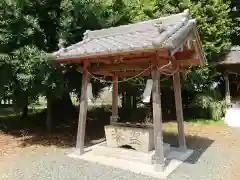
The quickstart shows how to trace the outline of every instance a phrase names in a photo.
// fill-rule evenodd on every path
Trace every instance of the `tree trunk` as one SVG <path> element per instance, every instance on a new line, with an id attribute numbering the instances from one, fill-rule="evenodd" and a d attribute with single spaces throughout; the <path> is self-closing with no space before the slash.
<path id="1" fill-rule="evenodd" d="M 132 96 L 133 100 L 133 104 L 132 105 L 135 110 L 137 107 L 137 99 L 136 94 L 133 94 Z"/>
<path id="2" fill-rule="evenodd" d="M 28 115 L 28 105 L 25 105 L 22 110 L 22 116 L 20 117 L 20 121 L 21 120 L 25 119 Z"/>
<path id="3" fill-rule="evenodd" d="M 77 120 L 78 115 L 77 110 L 74 106 L 70 97 L 69 93 L 65 93 L 61 98 L 53 98 L 51 103 L 52 119 L 52 120 L 56 121 L 56 125 L 59 125 L 69 123 L 67 124 L 71 123 L 75 120 Z"/>
<path id="4" fill-rule="evenodd" d="M 125 107 L 125 105 L 126 99 L 125 101 L 126 97 L 125 92 L 122 92 L 122 100 L 121 101 L 122 107 Z"/>
<path id="5" fill-rule="evenodd" d="M 49 132 L 50 133 L 52 129 L 52 98 L 49 96 L 47 96 L 47 111 L 46 124 L 46 128 L 47 132 Z"/>
<path id="6" fill-rule="evenodd" d="M 131 93 L 130 95 L 127 91 L 126 93 L 125 102 L 125 107 L 130 108 L 132 107 L 131 98 Z"/>

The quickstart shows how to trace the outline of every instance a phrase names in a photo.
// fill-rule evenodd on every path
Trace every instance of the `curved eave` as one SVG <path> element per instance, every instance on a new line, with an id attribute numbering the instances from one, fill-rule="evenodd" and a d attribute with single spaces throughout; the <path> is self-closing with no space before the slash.
<path id="1" fill-rule="evenodd" d="M 86 54 L 83 56 L 72 56 L 62 57 L 64 56 L 59 57 L 51 55 L 50 54 L 49 59 L 50 61 L 54 61 L 57 63 L 75 63 L 80 62 L 84 60 L 96 60 L 97 63 L 97 59 L 106 58 L 106 59 L 109 58 L 120 57 L 118 56 L 126 57 L 132 54 L 137 54 L 152 53 L 157 53 L 157 52 L 170 55 L 169 54 L 169 50 L 166 48 L 160 48 L 162 49 L 156 48 L 138 48 L 140 49 L 135 49 L 127 51 L 120 52 L 116 51 L 110 52 L 109 53 L 105 52 L 96 54 Z"/>

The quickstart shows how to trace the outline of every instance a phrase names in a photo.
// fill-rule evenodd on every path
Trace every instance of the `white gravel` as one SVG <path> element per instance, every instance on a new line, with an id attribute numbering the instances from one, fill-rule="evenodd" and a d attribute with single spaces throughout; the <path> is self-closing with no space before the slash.
<path id="1" fill-rule="evenodd" d="M 71 150 L 62 150 L 51 147 L 44 148 L 44 150 L 36 150 L 29 148 L 23 152 L 20 156 L 11 159 L 11 166 L 2 167 L 5 165 L 0 163 L 2 169 L 6 169 L 4 174 L 0 180 L 11 180 L 9 179 L 18 180 L 135 180 L 156 180 L 153 178 L 118 169 L 113 168 L 87 162 L 67 157 L 66 154 Z M 224 150 L 218 148 L 219 144 L 218 142 L 214 142 L 203 154 L 201 150 L 196 150 L 193 155 L 174 172 L 169 177 L 167 180 L 220 180 L 229 168 L 230 164 L 234 157 L 229 158 L 230 154 Z M 197 162 L 194 162 L 200 153 L 201 155 Z"/>
<path id="2" fill-rule="evenodd" d="M 70 149 L 63 149 L 50 146 L 45 147 L 39 145 L 26 147 L 19 151 L 8 152 L 9 155 L 0 156 L 0 180 L 155 180 L 157 179 L 114 168 L 87 162 L 77 159 L 70 158 L 66 155 L 73 151 Z M 205 146 L 205 149 L 196 149 L 192 156 L 172 173 L 167 180 L 240 180 L 240 163 L 238 162 L 240 158 L 240 129 L 236 130 L 207 126 L 194 127 L 190 126 L 188 132 L 193 131 L 192 134 L 207 138 L 212 142 L 212 144 L 207 141 L 202 141 L 201 146 L 199 143 L 201 139 L 197 140 L 190 135 L 188 139 L 188 142 L 191 147 L 200 147 Z M 235 174 L 236 172 L 237 176 L 231 176 L 231 174 Z M 198 134 L 194 133 L 198 130 Z"/>

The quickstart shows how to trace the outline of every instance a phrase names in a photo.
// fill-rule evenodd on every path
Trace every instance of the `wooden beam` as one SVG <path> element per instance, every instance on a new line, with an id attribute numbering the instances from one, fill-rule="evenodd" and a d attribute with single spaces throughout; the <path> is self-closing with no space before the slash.
<path id="1" fill-rule="evenodd" d="M 144 54 L 141 56 L 132 55 L 122 58 L 124 57 L 111 57 L 107 58 L 91 59 L 87 59 L 85 60 L 90 62 L 88 63 L 97 63 L 112 64 L 116 64 L 123 63 L 127 64 L 138 63 L 144 63 L 151 62 L 154 57 L 152 57 L 156 54 L 150 55 L 144 55 Z"/>
<path id="2" fill-rule="evenodd" d="M 94 72 L 90 73 L 92 72 L 88 72 L 93 75 L 106 76 L 113 76 L 115 75 L 111 72 L 107 71 L 98 71 Z"/>
<path id="3" fill-rule="evenodd" d="M 153 116 L 154 135 L 155 153 L 155 170 L 160 172 L 164 171 L 165 166 L 164 155 L 163 140 L 163 136 L 162 131 L 163 133 L 162 120 L 162 116 L 161 101 L 160 82 L 160 76 L 159 72 L 156 67 L 153 67 L 152 69 L 152 73 L 153 85 L 152 90 Z"/>
<path id="4" fill-rule="evenodd" d="M 138 76 L 136 75 L 145 76 L 149 76 L 151 74 L 149 70 L 147 71 L 142 72 L 144 71 L 114 71 L 110 72 L 106 71 L 97 71 L 93 73 L 90 73 L 94 75 L 107 76 L 113 76 L 115 75 L 120 77 L 125 76 L 123 77 L 132 76 Z"/>
<path id="5" fill-rule="evenodd" d="M 144 53 L 145 55 L 147 54 L 152 55 L 156 53 L 157 51 L 161 53 L 161 54 L 165 54 L 170 50 L 166 49 L 168 48 L 158 49 L 153 48 L 155 49 L 150 48 L 152 49 L 141 49 L 132 51 L 124 52 L 108 52 L 101 54 L 100 53 L 95 55 L 80 56 L 62 57 L 58 57 L 56 58 L 56 62 L 62 63 L 66 63 L 70 62 L 74 63 L 83 61 L 84 60 L 92 60 L 96 61 L 103 58 L 106 59 L 113 59 L 118 57 L 122 58 L 123 57 L 127 57 L 136 56 L 141 57 Z"/>
<path id="6" fill-rule="evenodd" d="M 182 59 L 177 61 L 180 61 L 180 65 L 183 66 L 189 66 L 187 65 L 194 66 L 201 65 L 201 63 L 199 59 Z"/>
<path id="7" fill-rule="evenodd" d="M 112 124 L 113 123 L 118 121 L 118 76 L 114 75 L 112 79 L 113 83 L 112 94 L 112 114 L 110 123 Z"/>
<path id="8" fill-rule="evenodd" d="M 110 65 L 97 66 L 93 67 L 90 69 L 89 70 L 90 73 L 93 73 L 99 71 L 109 71 L 107 72 L 115 71 L 119 71 L 136 70 L 142 70 L 146 69 L 151 65 L 147 64 L 108 64 Z"/>
<path id="9" fill-rule="evenodd" d="M 124 52 L 117 52 L 100 54 L 95 55 L 81 56 L 62 57 L 58 57 L 52 62 L 61 63 L 78 63 L 84 61 L 88 61 L 92 63 L 102 62 L 104 63 L 105 61 L 108 65 L 110 63 L 109 60 L 112 61 L 115 59 L 120 59 L 122 58 L 127 60 L 129 58 L 135 58 L 135 59 L 143 57 L 149 57 L 154 56 L 157 52 L 161 58 L 168 58 L 169 56 L 169 51 L 167 48 L 163 48 L 161 49 L 144 49 L 132 51 Z"/>
<path id="10" fill-rule="evenodd" d="M 138 75 L 141 76 L 150 76 L 151 75 L 150 70 L 144 72 L 140 71 L 134 71 L 120 72 L 115 72 L 113 73 L 120 77 L 136 76 Z"/>
<path id="11" fill-rule="evenodd" d="M 174 57 L 177 59 L 175 60 L 187 59 L 192 58 L 193 55 L 196 54 L 196 51 L 190 49 L 186 49 L 188 50 L 185 50 L 181 52 L 176 52 L 174 55 Z"/>
<path id="12" fill-rule="evenodd" d="M 178 124 L 178 136 L 179 146 L 182 150 L 186 150 L 186 144 L 185 140 L 184 125 L 183 115 L 182 102 L 181 90 L 180 77 L 180 73 L 178 72 L 173 75 L 173 83 L 175 99 L 176 113 L 177 120 Z"/>
<path id="13" fill-rule="evenodd" d="M 95 69 L 90 69 L 89 72 L 90 73 L 94 75 L 107 76 L 114 76 L 114 74 L 115 74 L 120 77 L 135 76 L 139 75 L 142 76 L 148 76 L 151 74 L 150 70 L 145 70 L 147 69 L 147 65 L 144 69 L 142 68 L 140 68 L 136 70 L 127 70 L 127 68 L 117 68 L 118 70 L 117 72 L 116 69 L 111 68 L 107 69 L 107 68 L 102 69 L 100 68 L 99 70 Z M 179 62 L 181 70 L 183 71 L 184 70 L 183 68 L 187 66 L 192 66 L 199 65 L 199 60 L 197 59 L 185 59 L 183 60 L 177 61 L 175 62 Z M 175 69 L 176 68 L 172 68 L 172 65 L 169 67 L 164 68 L 164 72 L 170 73 L 174 71 Z M 83 68 L 80 68 L 80 72 L 83 72 Z M 127 65 L 128 67 L 132 67 L 132 65 Z M 165 62 L 164 65 L 168 63 L 166 62 Z M 163 64 L 162 61 L 161 64 Z M 161 65 L 158 66 L 161 67 Z M 118 65 L 113 65 L 116 66 Z M 108 65 L 107 67 L 109 67 Z M 135 69 L 135 66 L 134 67 Z"/>
<path id="14" fill-rule="evenodd" d="M 105 71 L 106 72 L 101 71 L 103 72 L 95 72 L 94 75 L 107 76 L 114 76 L 114 74 L 120 77 L 125 77 L 140 76 L 150 76 L 151 74 L 150 70 L 148 70 L 144 72 L 142 71 L 129 71 L 123 72 L 125 71 L 111 72 L 112 73 Z M 165 69 L 164 73 L 165 71 L 165 73 L 169 73 L 173 72 L 173 69 Z M 184 69 L 181 69 L 178 71 L 183 72 L 184 72 Z"/>
<path id="15" fill-rule="evenodd" d="M 156 55 L 155 54 L 153 58 L 153 56 L 145 57 L 134 57 L 130 58 L 122 59 L 116 62 L 120 62 L 118 63 L 114 63 L 114 60 L 112 64 L 150 64 L 152 62 Z M 159 64 L 163 64 L 167 62 L 169 57 L 163 57 L 159 58 Z"/>
<path id="16" fill-rule="evenodd" d="M 100 59 L 102 58 L 96 59 L 83 59 L 76 57 L 70 57 L 68 58 L 64 59 L 66 58 L 57 59 L 56 62 L 63 63 L 79 63 L 83 62 L 88 61 L 88 63 L 102 63 L 109 64 L 113 62 L 109 59 Z"/>
<path id="17" fill-rule="evenodd" d="M 153 59 L 153 57 L 151 56 L 149 57 L 141 57 L 137 58 L 139 57 L 131 58 L 124 59 L 123 58 L 122 63 L 129 64 L 144 63 L 148 63 L 152 61 Z"/>
<path id="18" fill-rule="evenodd" d="M 81 95 L 80 100 L 79 120 L 78 124 L 77 139 L 76 146 L 77 150 L 80 155 L 84 153 L 84 149 L 85 131 L 86 125 L 87 107 L 87 93 L 88 77 L 87 66 L 88 68 L 88 62 L 84 62 L 84 69 L 82 79 Z"/>
<path id="19" fill-rule="evenodd" d="M 174 58 L 178 61 L 180 61 L 181 66 L 189 66 L 187 65 L 194 66 L 200 65 L 202 64 L 200 58 L 198 56 L 197 52 L 193 49 L 186 49 L 185 51 L 181 52 L 177 52 L 174 56 Z"/>

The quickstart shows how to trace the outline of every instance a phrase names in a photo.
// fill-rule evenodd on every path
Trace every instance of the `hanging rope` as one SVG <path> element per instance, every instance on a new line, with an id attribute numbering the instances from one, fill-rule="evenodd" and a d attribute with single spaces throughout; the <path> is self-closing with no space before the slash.
<path id="1" fill-rule="evenodd" d="M 88 71 L 87 72 L 93 79 L 98 80 L 103 83 L 107 83 L 112 84 L 114 82 L 120 83 L 122 82 L 126 82 L 134 79 L 140 76 L 147 71 L 153 66 L 151 64 L 150 66 L 138 74 L 132 77 L 118 81 L 109 81 L 104 78 L 100 78 L 95 76 Z M 160 67 L 157 66 L 157 70 L 162 74 L 166 75 L 167 76 L 171 76 L 175 74 L 179 69 L 179 67 L 176 68 L 172 73 L 168 73 L 164 72 L 164 70 L 163 69 L 173 64 L 172 63 L 169 59 L 169 62 L 166 64 Z M 162 80 L 160 81 L 163 81 L 167 79 L 169 77 L 167 77 Z"/>
<path id="2" fill-rule="evenodd" d="M 179 66 L 177 66 L 177 67 L 172 73 L 168 73 L 164 72 L 164 70 L 163 69 L 171 65 L 172 65 L 172 61 L 170 60 L 169 59 L 169 63 L 165 65 L 164 65 L 161 67 L 160 68 L 157 66 L 158 71 L 162 74 L 166 75 L 167 76 L 171 76 L 175 74 L 179 69 Z"/>
<path id="3" fill-rule="evenodd" d="M 138 77 L 139 76 L 140 76 L 147 71 L 153 66 L 151 64 L 150 66 L 138 74 L 132 77 L 119 81 L 108 81 L 104 79 L 104 80 L 93 75 L 88 71 L 87 71 L 90 76 L 95 79 L 100 81 L 101 82 L 108 83 L 119 82 L 117 83 L 125 82 L 129 81 Z"/>
<path id="4" fill-rule="evenodd" d="M 161 72 L 161 74 L 163 74 L 167 76 L 171 76 L 175 74 L 179 69 L 179 67 L 177 67 L 172 73 L 168 73 L 163 71 L 158 70 L 160 69 L 157 67 L 159 69 L 157 70 Z"/>

